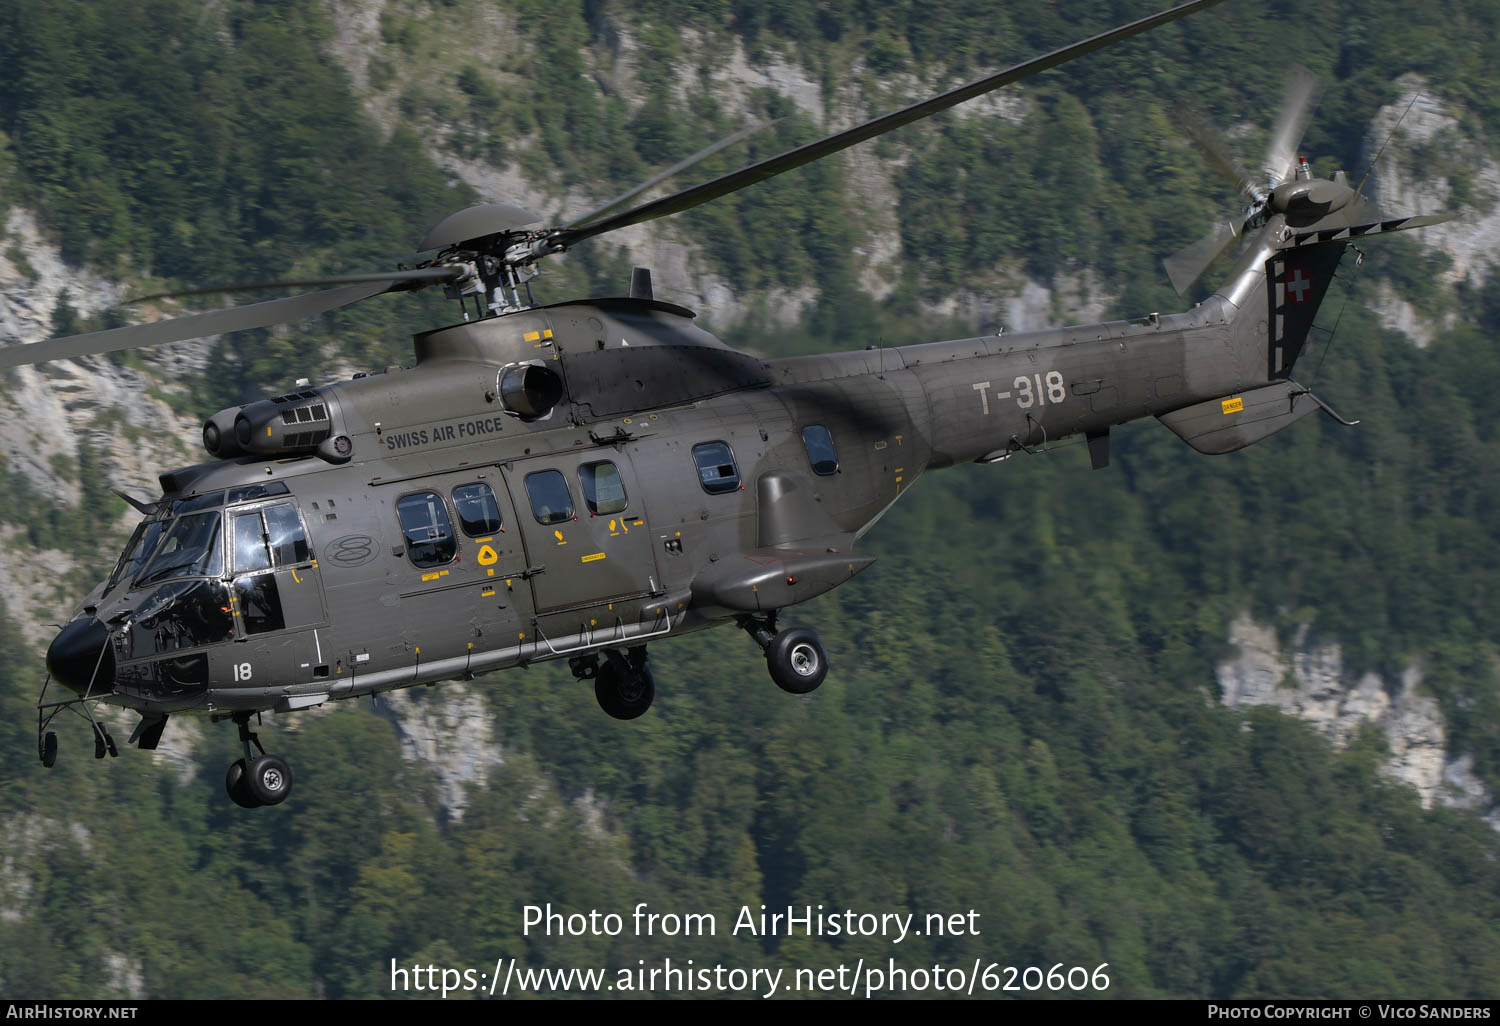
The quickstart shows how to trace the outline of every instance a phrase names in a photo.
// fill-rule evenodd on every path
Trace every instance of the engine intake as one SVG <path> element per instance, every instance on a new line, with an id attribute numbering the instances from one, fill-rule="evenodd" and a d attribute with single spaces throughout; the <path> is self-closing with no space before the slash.
<path id="1" fill-rule="evenodd" d="M 524 421 L 536 420 L 546 417 L 563 397 L 564 387 L 561 377 L 553 370 L 540 362 L 529 362 L 509 366 L 501 370 L 498 377 L 498 394 L 502 405 L 506 410 Z"/>

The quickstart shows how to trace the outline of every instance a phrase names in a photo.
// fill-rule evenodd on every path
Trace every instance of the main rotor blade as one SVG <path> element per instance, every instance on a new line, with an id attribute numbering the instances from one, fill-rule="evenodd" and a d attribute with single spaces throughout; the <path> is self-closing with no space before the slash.
<path id="1" fill-rule="evenodd" d="M 585 226 L 564 228 L 551 239 L 564 248 L 600 234 L 686 210 L 914 122 L 1005 85 L 1024 79 L 1119 41 L 1216 4 L 1222 0 L 1193 0 L 1071 45 L 846 130 L 741 169 L 711 181 L 638 206 Z"/>
<path id="2" fill-rule="evenodd" d="M 1217 222 L 1208 235 L 1163 261 L 1172 285 L 1179 295 L 1184 295 L 1236 236 L 1235 228 L 1227 222 Z"/>
<path id="3" fill-rule="evenodd" d="M 380 281 L 285 298 L 222 310 L 194 314 L 147 324 L 129 326 L 23 345 L 0 347 L 0 368 L 99 354 L 307 319 L 360 301 L 391 290 L 389 282 Z"/>
<path id="4" fill-rule="evenodd" d="M 1305 67 L 1295 65 L 1291 70 L 1282 107 L 1274 125 L 1273 135 L 1267 149 L 1264 171 L 1272 189 L 1291 178 L 1295 170 L 1297 150 L 1302 140 L 1319 83 L 1317 77 Z"/>
<path id="5" fill-rule="evenodd" d="M 254 290 L 382 282 L 443 281 L 459 276 L 463 271 L 455 267 L 431 267 L 389 272 L 376 272 L 303 279 L 240 283 L 155 293 L 128 300 L 125 305 L 136 304 L 157 299 Z"/>
<path id="6" fill-rule="evenodd" d="M 620 206 L 651 187 L 687 169 L 727 147 L 766 127 L 779 123 L 782 118 L 754 124 L 718 141 L 677 163 L 605 204 L 571 222 L 568 228 L 578 228 Z"/>

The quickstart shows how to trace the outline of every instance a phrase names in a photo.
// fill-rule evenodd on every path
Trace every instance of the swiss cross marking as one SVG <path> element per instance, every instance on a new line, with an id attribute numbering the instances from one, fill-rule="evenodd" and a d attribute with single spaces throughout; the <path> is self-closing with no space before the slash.
<path id="1" fill-rule="evenodd" d="M 1305 302 L 1308 290 L 1312 287 L 1312 283 L 1300 267 L 1294 267 L 1287 274 L 1285 280 L 1286 290 L 1293 302 L 1300 304 Z"/>

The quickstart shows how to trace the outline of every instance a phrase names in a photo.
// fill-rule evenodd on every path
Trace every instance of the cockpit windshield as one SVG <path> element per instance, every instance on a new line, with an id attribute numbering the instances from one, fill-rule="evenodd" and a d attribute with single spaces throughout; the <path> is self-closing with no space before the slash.
<path id="1" fill-rule="evenodd" d="M 149 520 L 141 523 L 136 528 L 105 588 L 106 593 L 111 590 L 122 580 L 129 582 L 142 568 L 155 549 L 161 537 L 166 522 L 162 520 Z"/>
<path id="2" fill-rule="evenodd" d="M 220 514 L 214 511 L 186 514 L 173 521 L 146 568 L 136 580 L 136 586 L 145 586 L 166 580 L 187 577 L 218 577 L 223 571 L 222 547 L 219 542 Z"/>

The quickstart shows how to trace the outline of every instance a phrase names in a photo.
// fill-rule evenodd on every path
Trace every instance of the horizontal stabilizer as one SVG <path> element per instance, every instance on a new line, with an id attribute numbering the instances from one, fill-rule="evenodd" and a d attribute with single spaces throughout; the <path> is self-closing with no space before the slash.
<path id="1" fill-rule="evenodd" d="M 1378 234 L 1424 227 L 1453 220 L 1457 216 L 1454 212 L 1435 215 L 1420 215 L 1366 223 L 1344 227 L 1329 228 L 1297 233 L 1287 242 L 1284 248 L 1294 248 L 1334 241 L 1347 240 Z"/>
<path id="2" fill-rule="evenodd" d="M 1229 395 L 1160 415 L 1158 419 L 1197 451 L 1206 454 L 1222 454 L 1238 450 L 1264 439 L 1319 409 L 1319 405 L 1301 385 L 1289 380 L 1248 391 Z"/>

